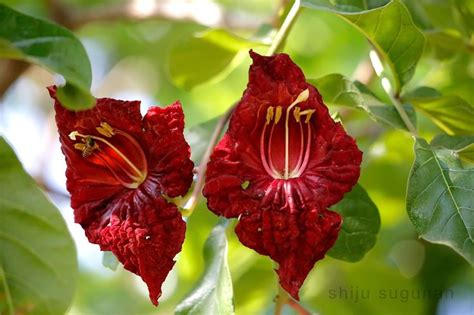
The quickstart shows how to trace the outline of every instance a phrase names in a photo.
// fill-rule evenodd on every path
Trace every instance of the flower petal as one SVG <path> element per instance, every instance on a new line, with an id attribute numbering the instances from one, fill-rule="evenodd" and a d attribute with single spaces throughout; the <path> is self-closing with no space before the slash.
<path id="1" fill-rule="evenodd" d="M 268 255 L 279 264 L 278 273 L 281 286 L 295 299 L 299 299 L 298 292 L 304 281 L 316 262 L 324 257 L 326 253 L 333 245 L 336 240 L 341 224 L 341 218 L 337 213 L 326 210 L 321 211 L 316 209 L 289 215 L 283 211 L 273 209 L 260 212 L 255 212 L 251 214 L 242 216 L 236 228 L 236 233 L 243 244 L 263 255 Z"/>
<path id="2" fill-rule="evenodd" d="M 149 171 L 151 180 L 145 183 L 147 190 L 151 193 L 157 189 L 170 197 L 175 197 L 186 194 L 192 182 L 193 163 L 190 159 L 190 148 L 183 135 L 184 125 L 184 116 L 180 102 L 176 102 L 164 108 L 156 107 L 151 107 L 148 111 L 143 121 L 144 131 L 149 152 Z M 151 185 L 153 182 L 159 186 Z"/>
<path id="3" fill-rule="evenodd" d="M 161 293 L 161 286 L 175 263 L 173 259 L 181 250 L 185 234 L 185 224 L 176 206 L 163 198 L 149 197 L 142 193 L 139 197 L 130 195 L 129 198 L 140 198 L 140 208 L 131 208 L 138 203 L 131 200 L 127 203 L 123 201 L 115 206 L 109 224 L 100 231 L 101 238 L 99 244 L 102 250 L 111 250 L 126 269 L 140 276 L 148 286 L 150 299 L 156 306 Z"/>

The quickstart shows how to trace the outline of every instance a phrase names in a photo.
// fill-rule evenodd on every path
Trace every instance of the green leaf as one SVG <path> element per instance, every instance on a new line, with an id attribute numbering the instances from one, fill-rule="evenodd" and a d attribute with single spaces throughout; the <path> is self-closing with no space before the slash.
<path id="1" fill-rule="evenodd" d="M 391 0 L 301 0 L 302 5 L 312 9 L 325 10 L 332 12 L 341 13 L 349 13 L 362 12 L 370 10 L 384 6 L 388 4 Z"/>
<path id="2" fill-rule="evenodd" d="M 201 159 L 207 148 L 210 139 L 218 122 L 222 118 L 219 116 L 214 118 L 185 130 L 184 133 L 187 141 L 191 148 L 191 159 L 194 161 L 195 165 L 199 165 Z"/>
<path id="3" fill-rule="evenodd" d="M 408 214 L 419 236 L 427 241 L 446 245 L 452 248 L 472 264 L 474 264 L 474 198 L 472 198 L 474 190 L 474 169 L 468 169 L 464 168 L 454 151 L 443 148 L 435 148 L 431 146 L 423 139 L 418 138 L 415 144 L 416 158 L 409 177 L 407 193 L 407 208 Z"/>
<path id="4" fill-rule="evenodd" d="M 178 86 L 188 90 L 200 84 L 202 84 L 211 80 L 216 81 L 223 78 L 233 70 L 240 62 L 246 54 L 248 49 L 258 43 L 249 41 L 221 29 L 213 29 L 198 34 L 192 37 L 187 37 L 177 43 L 171 50 L 168 63 L 169 67 L 169 73 L 174 83 Z"/>
<path id="5" fill-rule="evenodd" d="M 90 62 L 84 48 L 78 39 L 68 30 L 58 25 L 22 14 L 0 3 L 0 57 L 23 60 L 40 65 L 48 70 L 62 75 L 66 81 L 66 86 L 58 89 L 58 97 L 63 105 L 71 109 L 78 110 L 90 108 L 94 105 L 94 100 L 89 91 L 91 83 L 91 69 Z"/>
<path id="6" fill-rule="evenodd" d="M 233 295 L 232 281 L 227 261 L 227 241 L 225 233 L 228 220 L 222 219 L 220 223 L 215 226 L 210 235 L 204 247 L 204 258 L 206 268 L 202 277 L 195 288 L 180 302 L 176 309 L 176 315 L 220 314 L 225 315 L 234 314 Z"/>
<path id="7" fill-rule="evenodd" d="M 431 143 L 432 146 L 440 146 L 454 151 L 458 155 L 460 159 L 469 163 L 474 163 L 474 136 L 457 136 L 439 135 L 432 140 Z"/>
<path id="8" fill-rule="evenodd" d="M 434 123 L 449 135 L 470 135 L 474 134 L 474 106 L 473 106 L 458 96 L 452 95 L 444 96 L 434 89 L 427 87 L 421 87 L 403 96 L 404 101 L 409 102 L 431 119 Z"/>
<path id="9" fill-rule="evenodd" d="M 62 217 L 58 211 L 48 200 L 38 188 L 32 178 L 26 174 L 14 153 L 4 139 L 0 137 L 0 291 L 0 314 L 27 314 L 52 315 L 63 314 L 67 309 L 72 299 L 75 288 L 77 272 L 76 252 L 73 242 Z"/>
<path id="10" fill-rule="evenodd" d="M 399 92 L 402 86 L 406 84 L 413 76 L 416 66 L 422 54 L 425 40 L 421 31 L 415 26 L 408 10 L 400 0 L 394 0 L 387 4 L 387 1 L 369 1 L 367 6 L 366 1 L 334 1 L 312 0 L 304 0 L 302 4 L 312 8 L 320 9 L 329 8 L 342 17 L 363 33 L 383 58 L 390 68 L 395 81 L 395 92 Z"/>
<path id="11" fill-rule="evenodd" d="M 341 74 L 330 74 L 318 79 L 308 79 L 310 83 L 317 87 L 322 96 L 324 101 L 327 105 L 344 106 L 362 109 L 366 111 L 370 116 L 374 120 L 394 128 L 404 129 L 407 130 L 407 128 L 400 116 L 398 112 L 394 106 L 385 104 L 378 99 L 366 86 L 358 82 L 353 82 Z M 416 115 L 411 105 L 405 104 L 403 106 L 413 124 L 416 125 Z"/>
<path id="12" fill-rule="evenodd" d="M 361 260 L 364 256 L 375 244 L 377 235 L 380 229 L 380 218 L 377 206 L 373 202 L 363 187 L 358 184 L 351 191 L 345 195 L 343 200 L 331 207 L 331 210 L 338 212 L 343 218 L 343 223 L 337 240 L 335 244 L 327 254 L 334 258 L 351 262 L 355 262 Z"/>

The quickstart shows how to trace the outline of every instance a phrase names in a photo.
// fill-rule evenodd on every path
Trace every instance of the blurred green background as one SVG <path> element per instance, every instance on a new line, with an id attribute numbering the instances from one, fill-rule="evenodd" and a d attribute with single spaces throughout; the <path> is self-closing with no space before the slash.
<path id="1" fill-rule="evenodd" d="M 413 158 L 413 139 L 404 131 L 386 128 L 369 119 L 365 113 L 346 109 L 330 108 L 332 112 L 339 111 L 345 126 L 357 139 L 364 153 L 361 182 L 379 208 L 382 224 L 376 245 L 359 263 L 348 263 L 328 257 L 317 263 L 301 290 L 301 303 L 320 314 L 473 314 L 474 274 L 467 262 L 445 246 L 431 244 L 418 239 L 406 213 L 405 204 L 406 183 Z M 142 100 L 144 110 L 151 105 L 166 105 L 178 99 L 182 102 L 186 117 L 186 127 L 190 128 L 220 115 L 239 98 L 245 88 L 250 60 L 246 55 L 231 72 L 189 91 L 174 85 L 170 77 L 170 54 L 179 43 L 217 23 L 221 23 L 244 37 L 254 33 L 262 23 L 272 23 L 282 3 L 276 0 L 210 1 L 196 1 L 189 14 L 201 15 L 197 21 L 148 18 L 142 20 L 122 21 L 116 19 L 91 21 L 74 30 L 87 49 L 92 64 L 93 76 L 93 92 L 95 96 Z M 68 314 L 172 314 L 175 306 L 193 286 L 203 271 L 202 247 L 217 218 L 207 210 L 203 201 L 188 220 L 186 241 L 175 268 L 168 276 L 158 310 L 148 300 L 146 288 L 139 278 L 119 268 L 115 273 L 102 266 L 100 248 L 87 242 L 80 227 L 74 224 L 64 185 L 64 162 L 59 150 L 51 103 L 45 87 L 60 80 L 38 67 L 30 67 L 0 100 L 0 127 L 30 174 L 51 189 L 51 196 L 66 219 L 76 241 L 80 262 L 80 275 L 75 300 Z M 472 33 L 456 9 L 456 1 L 430 0 L 416 1 L 406 0 L 416 22 L 428 33 L 428 44 L 415 76 L 406 90 L 422 85 L 432 86 L 444 93 L 456 94 L 474 104 L 474 66 Z M 341 73 L 352 79 L 364 79 L 376 91 L 380 91 L 379 83 L 367 69 L 370 46 L 361 34 L 337 16 L 326 12 L 302 10 L 289 36 L 285 50 L 303 70 L 308 78 L 317 78 L 330 73 Z M 233 281 L 237 314 L 271 314 L 277 282 L 271 261 L 242 246 L 229 228 L 229 263 Z M 79 15 L 88 16 L 111 7 L 125 7 L 131 10 L 150 10 L 150 1 L 113 1 L 65 0 L 60 2 Z M 1 1 L 26 14 L 52 19 L 54 1 Z M 467 49 L 453 49 L 442 40 L 430 37 L 437 30 L 456 32 L 471 41 Z M 441 131 L 421 115 L 417 115 L 420 128 L 427 139 Z M 190 1 L 172 1 L 176 5 L 189 5 Z M 257 51 L 266 52 L 261 46 L 254 47 Z"/>

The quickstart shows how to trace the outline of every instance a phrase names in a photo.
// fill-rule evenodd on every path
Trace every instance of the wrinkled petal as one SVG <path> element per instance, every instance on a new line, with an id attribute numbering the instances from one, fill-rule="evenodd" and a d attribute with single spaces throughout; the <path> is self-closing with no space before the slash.
<path id="1" fill-rule="evenodd" d="M 152 198 L 141 194 L 140 209 L 134 209 L 128 208 L 138 204 L 130 200 L 122 200 L 114 207 L 109 224 L 100 231 L 100 245 L 102 250 L 111 250 L 127 270 L 139 275 L 148 286 L 150 299 L 156 306 L 161 295 L 161 285 L 172 268 L 175 262 L 173 258 L 181 251 L 185 233 L 185 224 L 176 206 L 161 198 Z M 139 198 L 131 195 L 128 198 Z"/>
<path id="2" fill-rule="evenodd" d="M 159 183 L 159 187 L 155 187 L 151 186 L 147 187 L 151 193 L 157 189 L 170 197 L 175 197 L 186 194 L 192 182 L 192 174 L 194 165 L 190 158 L 190 147 L 183 137 L 184 125 L 184 114 L 180 103 L 176 102 L 164 108 L 156 107 L 151 107 L 148 111 L 143 121 L 144 131 L 149 152 L 150 157 L 149 162 L 154 183 Z"/>
<path id="3" fill-rule="evenodd" d="M 129 102 L 105 98 L 97 99 L 95 107 L 89 110 L 78 112 L 69 111 L 62 107 L 56 97 L 56 87 L 49 87 L 50 96 L 55 100 L 56 120 L 60 137 L 61 147 L 66 159 L 67 188 L 71 195 L 71 206 L 74 210 L 75 222 L 81 224 L 90 242 L 100 245 L 102 250 L 109 250 L 113 252 L 126 269 L 141 276 L 148 286 L 152 302 L 156 305 L 161 292 L 161 285 L 174 264 L 174 257 L 181 249 L 185 233 L 185 225 L 176 206 L 166 201 L 165 196 L 174 197 L 186 194 L 192 182 L 193 163 L 190 159 L 190 149 L 183 136 L 184 118 L 181 105 L 177 102 L 165 108 L 152 107 L 143 120 L 140 113 L 140 101 Z M 87 138 L 96 141 L 89 143 Z"/>
<path id="4" fill-rule="evenodd" d="M 203 194 L 207 197 L 209 209 L 218 215 L 240 218 L 236 231 L 242 243 L 263 255 L 268 255 L 279 264 L 278 273 L 281 284 L 294 298 L 298 298 L 298 291 L 315 262 L 323 257 L 336 240 L 341 222 L 340 216 L 326 209 L 342 199 L 344 194 L 352 189 L 359 177 L 362 155 L 353 138 L 346 134 L 341 124 L 333 121 L 317 89 L 306 82 L 303 72 L 285 53 L 267 57 L 250 52 L 253 62 L 250 68 L 247 88 L 231 117 L 228 130 L 213 152 L 208 166 Z"/>
<path id="5" fill-rule="evenodd" d="M 315 210 L 289 215 L 282 211 L 265 211 L 242 216 L 236 228 L 236 232 L 240 240 L 244 245 L 253 249 L 263 255 L 268 255 L 279 264 L 277 272 L 279 276 L 281 286 L 293 297 L 298 300 L 299 298 L 298 292 L 304 281 L 316 262 L 324 257 L 325 253 L 332 247 L 337 238 L 341 223 L 341 218 L 337 213 L 330 211 L 319 211 Z"/>

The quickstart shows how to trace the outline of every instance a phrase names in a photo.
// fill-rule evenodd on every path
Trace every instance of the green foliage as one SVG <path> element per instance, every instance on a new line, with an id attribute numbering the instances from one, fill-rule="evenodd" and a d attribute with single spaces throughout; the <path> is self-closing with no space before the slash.
<path id="1" fill-rule="evenodd" d="M 64 313 L 72 299 L 75 288 L 77 267 L 75 247 L 64 221 L 56 208 L 52 205 L 22 168 L 14 153 L 4 139 L 0 137 L 0 289 L 0 314 L 22 314 L 54 315 Z"/>
<path id="2" fill-rule="evenodd" d="M 380 218 L 378 209 L 362 186 L 356 185 L 351 191 L 345 195 L 343 200 L 330 209 L 337 212 L 343 217 L 343 223 L 337 240 L 335 244 L 327 254 L 331 257 L 351 262 L 355 262 L 361 260 L 364 256 L 375 244 L 377 234 L 380 228 Z"/>
<path id="3" fill-rule="evenodd" d="M 428 116 L 432 121 L 448 134 L 453 135 L 465 135 L 474 134 L 474 106 L 468 103 L 460 97 L 456 95 L 450 95 L 444 96 L 434 89 L 426 87 L 421 87 L 407 94 L 404 98 L 406 101 L 412 104 L 418 109 Z"/>
<path id="4" fill-rule="evenodd" d="M 365 86 L 358 82 L 353 82 L 347 78 L 340 74 L 331 74 L 317 79 L 311 79 L 308 81 L 318 88 L 323 97 L 324 102 L 328 105 L 339 106 L 344 106 L 361 109 L 368 113 L 373 120 L 394 128 L 398 128 L 408 130 L 394 106 L 385 104 L 380 100 Z M 405 104 L 404 108 L 412 122 L 416 125 L 416 115 L 411 105 Z"/>
<path id="5" fill-rule="evenodd" d="M 246 40 L 219 28 L 207 31 L 196 34 L 194 37 L 186 37 L 175 44 L 170 54 L 168 65 L 170 74 L 173 81 L 176 85 L 185 89 L 191 89 L 197 85 L 204 83 L 212 79 L 217 80 L 224 77 L 238 65 L 247 54 L 247 50 L 258 43 Z"/>
<path id="6" fill-rule="evenodd" d="M 0 4 L 0 47 L 0 57 L 23 60 L 37 64 L 53 72 L 61 74 L 66 79 L 66 85 L 58 90 L 58 97 L 66 107 L 77 110 L 91 108 L 94 104 L 94 100 L 89 91 L 91 83 L 91 66 L 85 50 L 79 40 L 68 30 L 58 25 L 22 14 L 4 5 Z"/>
<path id="7" fill-rule="evenodd" d="M 204 257 L 206 268 L 202 277 L 198 284 L 176 308 L 176 314 L 180 315 L 221 314 L 223 315 L 234 314 L 233 295 L 232 282 L 227 261 L 227 240 L 225 234 L 225 230 L 227 226 L 227 220 L 223 219 L 212 231 L 204 247 Z"/>
<path id="8" fill-rule="evenodd" d="M 394 0 L 382 7 L 362 5 L 347 7 L 347 1 L 339 1 L 345 5 L 340 4 L 338 8 L 350 8 L 350 10 L 344 11 L 336 10 L 335 12 L 345 19 L 364 34 L 380 54 L 391 69 L 395 82 L 395 88 L 396 92 L 400 91 L 402 86 L 406 84 L 413 76 L 416 66 L 422 54 L 424 46 L 424 36 L 418 29 L 413 22 L 409 12 L 405 6 L 398 0 Z M 322 7 L 319 5 L 309 5 L 315 2 L 330 5 L 328 1 L 312 1 L 308 0 L 303 2 L 311 7 L 318 8 Z M 372 10 L 360 11 L 363 8 L 373 8 L 377 8 Z M 381 4 L 386 2 L 378 1 L 371 1 L 374 3 Z M 360 1 L 348 1 L 352 3 L 357 3 Z M 361 11 L 358 14 L 351 13 Z M 359 10 L 354 10 L 354 8 L 359 8 Z"/>
<path id="9" fill-rule="evenodd" d="M 474 169 L 464 168 L 459 160 L 452 150 L 432 147 L 424 139 L 417 139 L 415 146 L 416 158 L 409 179 L 407 194 L 407 211 L 419 235 L 430 242 L 444 244 L 451 247 L 472 264 L 474 264 L 474 217 L 472 213 L 474 206 L 472 195 L 474 184 Z"/>
<path id="10" fill-rule="evenodd" d="M 391 0 L 334 0 L 302 0 L 302 5 L 310 8 L 323 10 L 327 10 L 331 12 L 342 13 L 346 13 L 363 12 L 381 7 L 387 5 Z"/>

